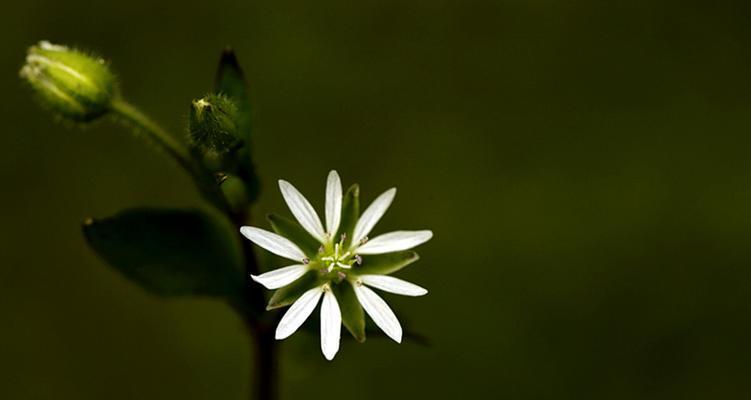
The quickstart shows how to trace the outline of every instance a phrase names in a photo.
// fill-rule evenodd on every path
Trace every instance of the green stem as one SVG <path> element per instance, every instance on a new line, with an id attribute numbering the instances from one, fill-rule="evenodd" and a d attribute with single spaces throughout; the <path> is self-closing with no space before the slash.
<path id="1" fill-rule="evenodd" d="M 152 141 L 170 156 L 176 160 L 178 164 L 192 174 L 194 167 L 193 163 L 184 147 L 179 144 L 169 133 L 137 108 L 126 101 L 122 99 L 115 99 L 112 104 L 112 110 L 128 122 L 147 134 Z"/>
<path id="2" fill-rule="evenodd" d="M 124 121 L 138 130 L 145 133 L 152 142 L 173 159 L 191 176 L 199 191 L 204 198 L 216 207 L 227 214 L 231 213 L 227 202 L 214 178 L 210 172 L 194 161 L 186 149 L 163 128 L 136 107 L 122 99 L 114 99 L 111 106 L 114 113 L 121 117 Z"/>
<path id="3" fill-rule="evenodd" d="M 253 339 L 255 349 L 252 369 L 254 386 L 251 391 L 251 398 L 258 400 L 276 400 L 278 395 L 277 346 L 274 336 L 273 321 L 273 314 L 264 318 L 258 317 L 265 312 L 265 300 L 259 286 L 246 285 L 239 299 L 231 299 L 230 303 L 243 317 Z M 212 174 L 190 156 L 189 152 L 164 129 L 134 106 L 122 99 L 115 99 L 112 104 L 112 111 L 121 117 L 125 122 L 146 134 L 150 140 L 177 162 L 192 178 L 202 196 L 219 209 L 233 222 L 237 229 L 249 222 L 249 213 L 237 213 L 232 211 Z M 247 274 L 259 274 L 259 269 L 252 245 L 249 241 L 242 239 Z"/>

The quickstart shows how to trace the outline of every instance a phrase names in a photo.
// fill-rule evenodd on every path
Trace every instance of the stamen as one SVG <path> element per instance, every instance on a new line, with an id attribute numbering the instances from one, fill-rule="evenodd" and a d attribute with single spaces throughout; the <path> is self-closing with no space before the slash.
<path id="1" fill-rule="evenodd" d="M 344 272 L 339 271 L 337 275 L 338 275 L 338 282 L 340 283 L 346 278 L 346 274 L 342 273 Z"/>
<path id="2" fill-rule="evenodd" d="M 305 257 L 302 261 L 304 265 L 305 264 L 306 265 L 310 263 L 310 259 L 306 258 Z"/>
<path id="3" fill-rule="evenodd" d="M 362 265 L 362 257 L 358 254 L 359 255 L 355 255 L 355 260 L 358 265 Z"/>
<path id="4" fill-rule="evenodd" d="M 346 239 L 347 235 L 346 236 L 346 232 L 340 235 L 340 243 L 342 243 L 343 244 Z"/>

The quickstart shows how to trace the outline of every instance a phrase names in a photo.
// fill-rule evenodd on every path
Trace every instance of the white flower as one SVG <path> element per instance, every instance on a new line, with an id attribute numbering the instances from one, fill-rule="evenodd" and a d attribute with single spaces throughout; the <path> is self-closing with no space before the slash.
<path id="1" fill-rule="evenodd" d="M 356 217 L 357 189 L 348 191 L 349 208 L 345 207 L 341 181 L 336 171 L 331 171 L 328 176 L 325 195 L 325 227 L 307 199 L 289 182 L 280 179 L 279 186 L 285 201 L 302 229 L 297 237 L 292 233 L 282 235 L 246 225 L 239 231 L 257 245 L 275 254 L 293 261 L 292 265 L 258 275 L 251 275 L 252 279 L 269 289 L 290 288 L 305 281 L 305 291 L 296 298 L 279 323 L 276 332 L 276 339 L 281 340 L 293 334 L 307 319 L 316 307 L 321 297 L 321 350 L 328 360 L 333 359 L 339 348 L 341 324 L 351 322 L 350 330 L 364 328 L 364 320 L 344 321 L 339 304 L 335 291 L 348 289 L 344 285 L 351 287 L 358 302 L 379 328 L 396 342 L 402 342 L 402 328 L 394 313 L 382 298 L 371 289 L 409 296 L 421 296 L 427 294 L 427 290 L 414 284 L 386 275 L 416 260 L 417 256 L 412 252 L 404 252 L 432 239 L 432 232 L 428 230 L 390 232 L 368 239 L 368 235 L 390 206 L 396 193 L 396 188 L 389 189 L 376 198 L 356 220 L 345 220 L 344 209 Z M 308 250 L 313 239 L 321 246 L 317 252 Z M 300 278 L 306 275 L 313 277 L 309 282 Z M 390 259 L 388 253 L 394 253 Z"/>

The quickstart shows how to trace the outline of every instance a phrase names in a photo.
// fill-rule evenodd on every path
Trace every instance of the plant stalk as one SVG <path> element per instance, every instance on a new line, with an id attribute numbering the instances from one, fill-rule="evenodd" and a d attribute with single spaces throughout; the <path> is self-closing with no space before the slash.
<path id="1" fill-rule="evenodd" d="M 245 285 L 240 299 L 233 299 L 231 304 L 244 320 L 253 344 L 254 351 L 251 369 L 251 378 L 252 386 L 250 393 L 250 400 L 278 400 L 278 349 L 274 334 L 274 329 L 277 313 L 270 313 L 265 311 L 265 298 L 259 286 L 249 282 Z M 134 106 L 122 99 L 115 99 L 112 104 L 112 110 L 126 122 L 147 135 L 149 139 L 172 158 L 190 175 L 202 196 L 226 215 L 233 223 L 238 233 L 241 226 L 248 225 L 250 221 L 250 212 L 236 213 L 232 211 L 218 185 L 209 171 L 196 162 L 179 142 L 164 129 Z M 245 261 L 246 276 L 259 274 L 258 264 L 252 244 L 241 237 L 242 249 Z"/>
<path id="2" fill-rule="evenodd" d="M 244 286 L 243 300 L 244 310 L 238 310 L 246 323 L 253 344 L 254 350 L 251 368 L 251 381 L 253 385 L 250 391 L 250 400 L 278 400 L 278 346 L 274 336 L 277 312 L 267 312 L 265 308 L 266 300 L 259 286 L 249 282 Z M 246 265 L 246 276 L 260 274 L 254 248 L 250 241 L 241 238 L 242 247 Z M 249 211 L 243 214 L 234 215 L 232 219 L 238 233 L 240 227 L 250 223 L 250 216 Z"/>

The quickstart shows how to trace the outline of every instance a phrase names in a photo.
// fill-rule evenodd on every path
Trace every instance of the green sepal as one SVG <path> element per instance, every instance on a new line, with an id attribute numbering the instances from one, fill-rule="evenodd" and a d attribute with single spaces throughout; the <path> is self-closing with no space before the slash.
<path id="1" fill-rule="evenodd" d="M 299 279 L 290 284 L 275 291 L 268 303 L 266 309 L 271 310 L 287 306 L 291 304 L 296 300 L 304 293 L 308 290 L 316 286 L 321 284 L 317 271 L 309 271 Z"/>
<path id="2" fill-rule="evenodd" d="M 398 271 L 419 259 L 419 255 L 415 251 L 408 250 L 384 254 L 362 256 L 362 265 L 353 265 L 353 273 L 358 275 L 371 274 L 387 275 Z"/>
<path id="3" fill-rule="evenodd" d="M 247 183 L 250 202 L 254 202 L 257 198 L 260 191 L 260 187 L 252 158 L 251 138 L 252 122 L 252 112 L 248 85 L 233 49 L 227 48 L 222 53 L 215 77 L 214 91 L 230 98 L 237 107 L 236 122 L 239 135 L 243 139 L 244 146 L 238 150 L 237 156 L 239 161 L 238 168 L 238 175 Z"/>
<path id="4" fill-rule="evenodd" d="M 343 197 L 342 204 L 342 210 L 340 226 L 337 235 L 334 237 L 338 240 L 339 235 L 346 234 L 346 239 L 343 248 L 349 248 L 353 232 L 360 215 L 359 202 L 359 184 L 352 184 Z"/>
<path id="5" fill-rule="evenodd" d="M 287 218 L 274 214 L 268 214 L 267 219 L 276 233 L 289 239 L 300 247 L 307 256 L 311 259 L 315 258 L 321 245 L 321 243 L 314 238 L 298 224 Z"/>
<path id="6" fill-rule="evenodd" d="M 89 245 L 100 257 L 130 280 L 152 293 L 164 297 L 189 295 L 232 296 L 244 286 L 244 279 L 241 271 L 242 257 L 239 244 L 228 223 L 219 217 L 197 210 L 138 208 L 123 211 L 112 217 L 97 220 L 89 219 L 83 224 L 83 233 Z"/>
<path id="7" fill-rule="evenodd" d="M 345 280 L 340 283 L 331 285 L 341 311 L 342 322 L 356 340 L 361 343 L 366 340 L 365 327 L 365 317 L 363 309 L 356 297 L 352 284 L 349 281 Z"/>

